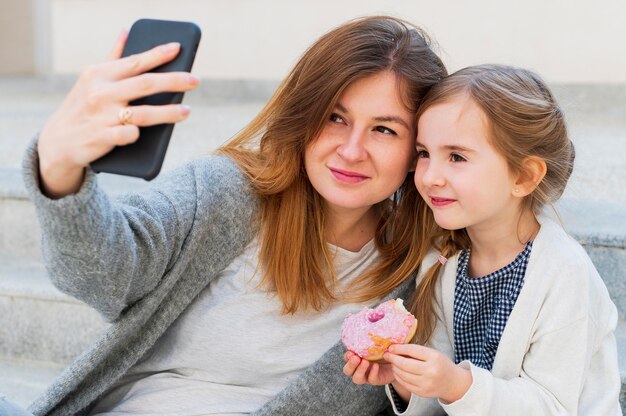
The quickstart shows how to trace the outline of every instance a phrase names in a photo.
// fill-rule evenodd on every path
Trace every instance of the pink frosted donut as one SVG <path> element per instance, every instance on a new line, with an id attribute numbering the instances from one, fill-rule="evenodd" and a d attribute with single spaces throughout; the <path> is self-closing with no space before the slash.
<path id="1" fill-rule="evenodd" d="M 363 308 L 358 314 L 351 314 L 346 317 L 342 325 L 342 341 L 346 348 L 363 358 L 371 361 L 380 360 L 391 344 L 400 344 L 409 342 L 415 333 L 417 324 L 415 317 L 404 307 L 402 299 L 388 300 L 373 309 Z"/>

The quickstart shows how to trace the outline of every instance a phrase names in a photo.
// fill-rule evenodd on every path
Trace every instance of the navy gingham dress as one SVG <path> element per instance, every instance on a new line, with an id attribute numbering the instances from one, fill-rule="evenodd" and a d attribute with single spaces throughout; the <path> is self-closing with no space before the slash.
<path id="1" fill-rule="evenodd" d="M 471 251 L 466 250 L 460 253 L 456 279 L 453 320 L 455 359 L 456 364 L 466 360 L 477 366 L 487 370 L 491 370 L 501 336 L 523 285 L 525 273 L 533 242 L 529 241 L 522 252 L 508 265 L 488 275 L 476 278 L 468 276 L 468 267 Z"/>

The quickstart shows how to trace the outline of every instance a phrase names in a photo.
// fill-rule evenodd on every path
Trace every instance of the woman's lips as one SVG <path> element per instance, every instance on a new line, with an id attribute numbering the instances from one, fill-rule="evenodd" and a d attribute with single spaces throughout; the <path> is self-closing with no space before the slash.
<path id="1" fill-rule="evenodd" d="M 430 197 L 432 205 L 438 207 L 443 207 L 451 204 L 455 202 L 457 200 L 447 198 L 437 197 Z"/>
<path id="2" fill-rule="evenodd" d="M 341 182 L 350 184 L 359 183 L 368 179 L 368 177 L 359 173 L 333 168 L 329 168 L 332 174 L 337 180 Z"/>

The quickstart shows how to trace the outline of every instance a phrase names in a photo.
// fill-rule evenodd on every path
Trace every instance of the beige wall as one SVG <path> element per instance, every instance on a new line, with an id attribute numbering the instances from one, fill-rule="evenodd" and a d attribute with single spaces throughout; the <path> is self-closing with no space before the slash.
<path id="1" fill-rule="evenodd" d="M 474 63 L 489 62 L 510 63 L 535 69 L 551 82 L 600 83 L 626 83 L 626 0 L 604 0 L 597 2 L 585 0 L 536 0 L 514 1 L 481 0 L 467 1 L 441 0 L 222 0 L 48 0 L 50 11 L 50 65 L 54 74 L 74 74 L 88 63 L 100 61 L 106 55 L 119 31 L 140 17 L 148 17 L 196 21 L 203 30 L 203 38 L 194 71 L 202 77 L 225 79 L 280 79 L 306 47 L 326 30 L 346 20 L 366 14 L 385 13 L 405 18 L 423 26 L 439 44 L 441 55 L 451 70 Z"/>
<path id="2" fill-rule="evenodd" d="M 33 12 L 33 2 L 26 0 L 0 0 L 0 74 L 30 74 L 34 73 L 36 69 L 34 47 Z"/>

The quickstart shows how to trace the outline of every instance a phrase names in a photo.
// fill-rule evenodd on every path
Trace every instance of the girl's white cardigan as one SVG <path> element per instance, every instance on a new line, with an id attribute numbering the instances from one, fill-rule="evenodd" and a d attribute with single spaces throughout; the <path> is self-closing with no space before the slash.
<path id="1" fill-rule="evenodd" d="M 601 278 L 583 248 L 550 218 L 543 216 L 539 218 L 542 227 L 534 241 L 522 289 L 502 335 L 491 372 L 477 367 L 468 362 L 460 363 L 472 372 L 473 382 L 466 394 L 456 402 L 447 405 L 432 399 L 421 398 L 413 395 L 406 412 L 395 414 L 418 415 L 446 414 L 453 415 L 594 415 L 622 415 L 619 402 L 620 380 L 614 331 L 617 323 L 617 311 Z M 429 345 L 453 358 L 453 306 L 458 254 L 447 262 L 440 276 L 436 292 L 436 311 L 439 318 Z M 424 261 L 418 280 L 436 260 L 437 253 L 431 253 Z"/>

